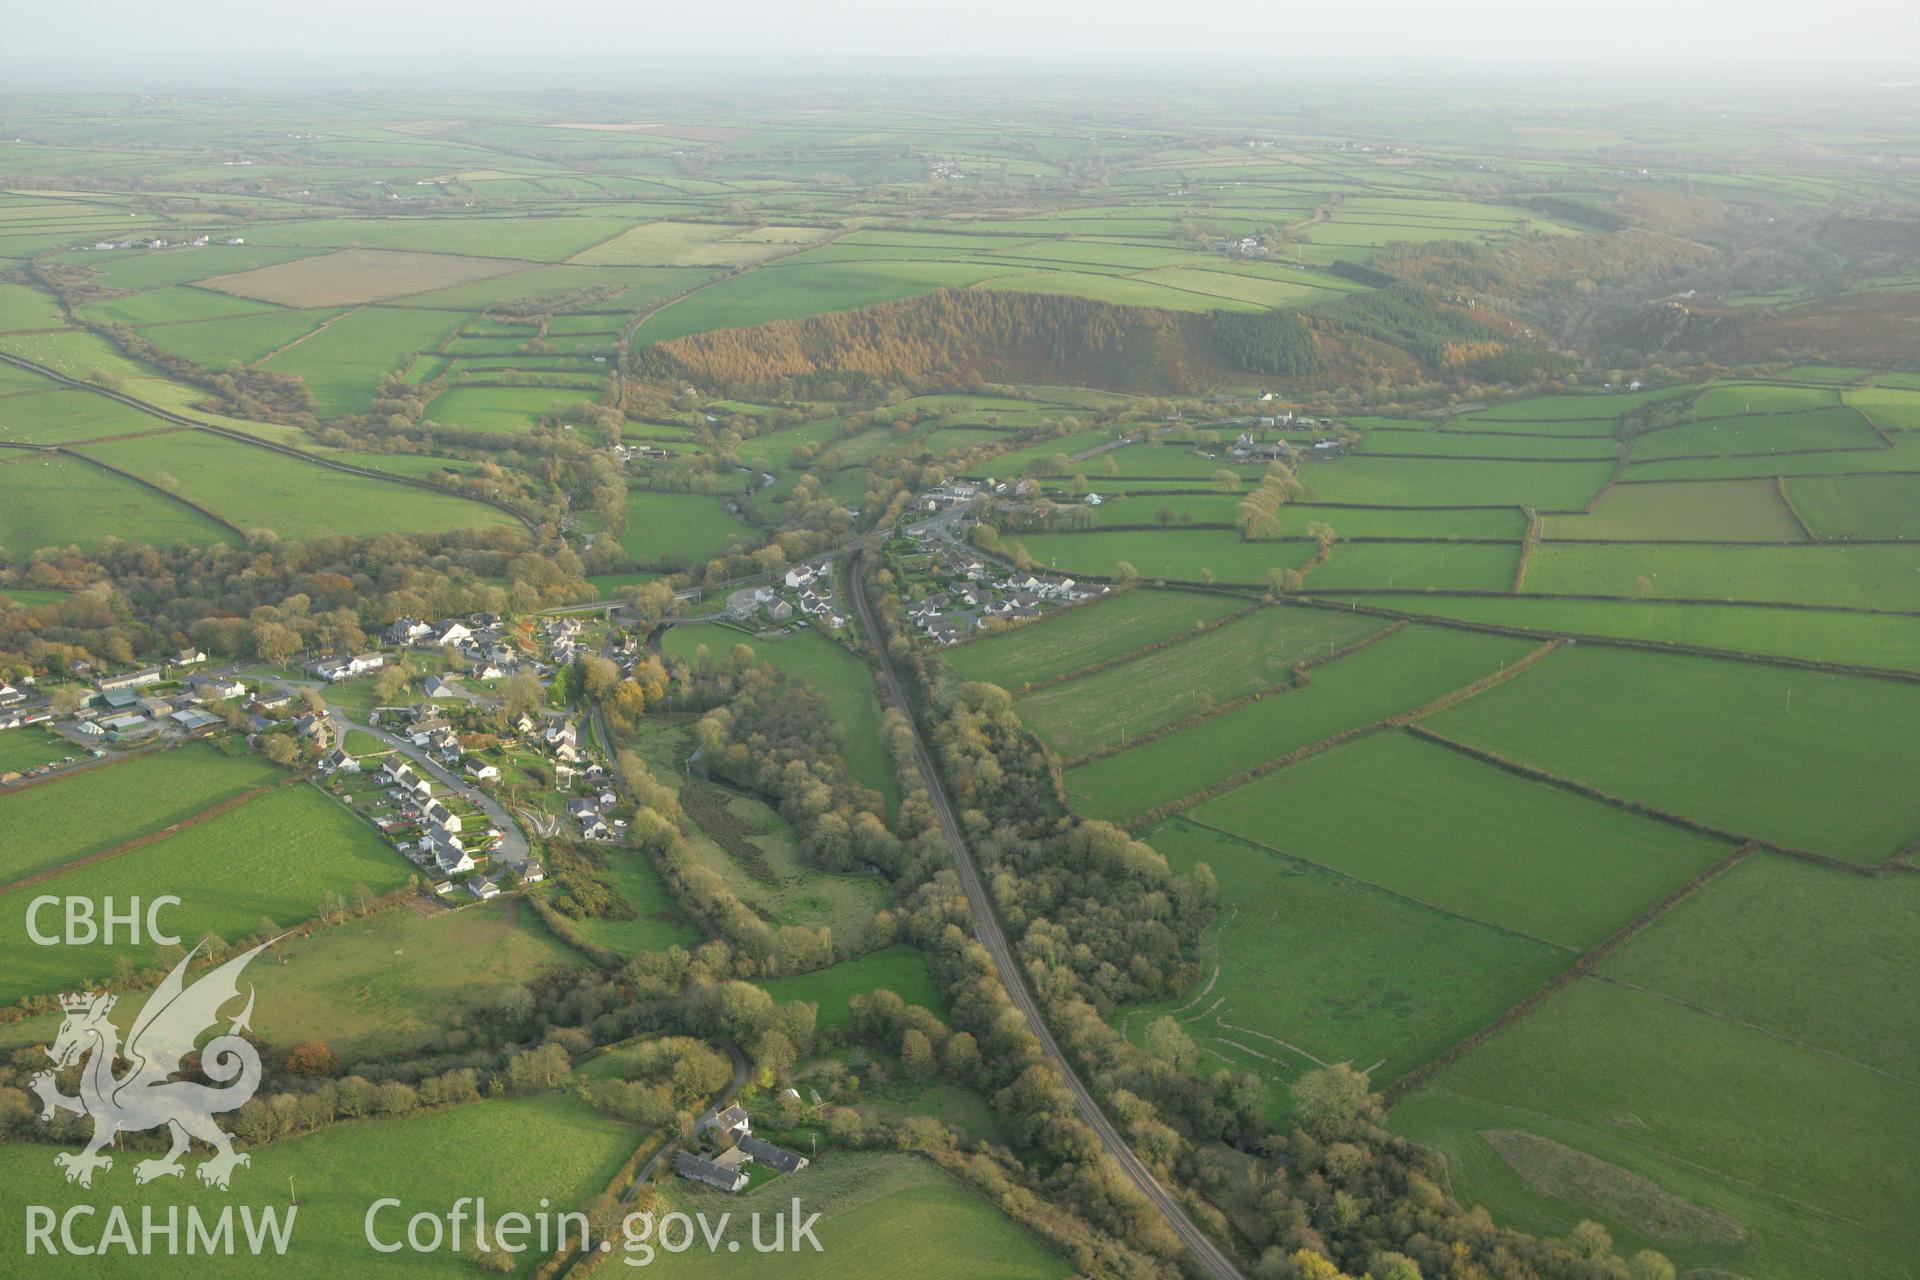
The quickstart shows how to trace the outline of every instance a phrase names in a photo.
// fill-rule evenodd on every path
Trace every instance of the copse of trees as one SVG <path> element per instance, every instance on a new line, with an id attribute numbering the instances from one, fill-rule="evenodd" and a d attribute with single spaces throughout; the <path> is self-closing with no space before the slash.
<path id="1" fill-rule="evenodd" d="M 19 675 L 65 670 L 75 661 L 114 665 L 163 660 L 191 644 L 222 658 L 257 658 L 278 663 L 300 650 L 331 652 L 360 648 L 380 628 L 402 616 L 433 618 L 483 611 L 514 614 L 593 597 L 578 557 L 562 546 L 535 551 L 521 530 L 500 528 L 408 537 L 388 534 L 369 539 L 329 537 L 297 542 L 262 539 L 247 547 L 154 547 L 114 541 L 97 551 L 45 550 L 23 564 L 0 569 L 0 593 L 10 586 L 68 591 L 57 603 L 0 606 L 0 673 Z M 507 579 L 503 589 L 487 579 Z"/>

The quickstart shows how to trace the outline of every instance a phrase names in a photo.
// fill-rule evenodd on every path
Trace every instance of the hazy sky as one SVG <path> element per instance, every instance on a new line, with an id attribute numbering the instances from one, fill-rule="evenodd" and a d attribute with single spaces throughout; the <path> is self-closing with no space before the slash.
<path id="1" fill-rule="evenodd" d="M 217 56 L 291 55 L 340 64 L 368 54 L 385 66 L 394 55 L 413 55 L 430 68 L 436 51 L 463 50 L 938 57 L 1204 57 L 1215 74 L 1272 73 L 1311 57 L 1592 61 L 1620 71 L 1657 62 L 1669 74 L 1675 61 L 1783 61 L 1822 77 L 1851 64 L 1871 64 L 1880 75 L 1920 71 L 1920 4 L 1913 0 L 1831 0 L 1813 5 L 1785 0 L 1611 0 L 1607 3 L 1555 3 L 1551 0 L 1216 0 L 1198 3 L 1162 0 L 720 0 L 716 3 L 646 0 L 333 0 L 320 4 L 203 0 L 182 6 L 115 0 L 76 5 L 39 0 L 9 0 L 0 7 L 0 62 L 44 72 L 58 65 L 186 51 Z M 174 63 L 171 72 L 190 75 L 191 64 Z"/>

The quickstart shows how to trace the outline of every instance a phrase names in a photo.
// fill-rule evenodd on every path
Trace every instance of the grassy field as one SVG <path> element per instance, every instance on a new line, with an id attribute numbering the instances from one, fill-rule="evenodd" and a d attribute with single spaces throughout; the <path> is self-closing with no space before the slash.
<path id="1" fill-rule="evenodd" d="M 286 776 L 283 772 L 253 753 L 227 755 L 209 745 L 196 743 L 173 750 L 147 752 L 123 761 L 92 767 L 59 779 L 0 794 L 0 885 L 166 828 L 227 799 Z M 6 740 L 40 732 L 28 729 L 5 734 Z M 70 745 L 61 754 L 75 754 Z"/>
<path id="2" fill-rule="evenodd" d="M 485 279 L 514 270 L 516 263 L 499 259 L 373 249 L 347 249 L 334 253 L 298 259 L 241 273 L 202 280 L 202 287 L 292 307 L 334 307 L 391 299 Z"/>
<path id="3" fill-rule="evenodd" d="M 1618 638 L 1664 644 L 1685 644 L 1730 651 L 1904 671 L 1920 671 L 1920 620 L 1910 616 L 1853 614 L 1805 609 L 1786 610 L 1756 605 L 1690 604 L 1657 601 L 1552 599 L 1526 596 L 1446 597 L 1427 595 L 1372 595 L 1364 603 L 1417 616 L 1452 618 L 1553 634 Z"/>
<path id="4" fill-rule="evenodd" d="M 818 1025 L 823 1028 L 845 1027 L 850 1022 L 849 997 L 889 989 L 905 1001 L 944 1016 L 944 1005 L 922 952 L 903 944 L 880 949 L 822 969 L 795 976 L 761 980 L 758 984 L 780 1003 L 803 1001 L 819 1004 Z"/>
<path id="5" fill-rule="evenodd" d="M 1196 625 L 1220 619 L 1249 608 L 1253 601 L 1224 595 L 1136 589 L 946 650 L 941 656 L 963 679 L 994 683 L 1015 692 L 1029 684 L 1056 679 L 1081 668 L 1166 640 Z"/>
<path id="6" fill-rule="evenodd" d="M 79 756 L 83 753 L 71 743 L 41 728 L 28 726 L 0 734 L 0 776 L 33 768 L 45 763 Z M 0 869 L 0 881 L 10 877 L 6 869 Z"/>
<path id="7" fill-rule="evenodd" d="M 1726 829 L 1875 866 L 1920 835 L 1920 805 L 1900 781 L 1920 772 L 1920 740 L 1911 730 L 1920 715 L 1920 686 L 1719 659 L 1649 654 L 1583 645 L 1556 654 L 1511 682 L 1433 717 L 1429 728 L 1508 757 Z"/>
<path id="8" fill-rule="evenodd" d="M 1113 745 L 1222 702 L 1286 682 L 1293 665 L 1324 657 L 1382 628 L 1381 619 L 1324 611 L 1270 607 L 1184 642 L 1118 664 L 1088 676 L 1058 684 L 1021 696 L 1016 704 L 1020 717 L 1060 755 L 1069 759 L 1100 747 Z"/>
<path id="9" fill-rule="evenodd" d="M 984 1200 L 929 1162 L 908 1154 L 829 1151 L 807 1169 L 734 1196 L 676 1181 L 668 1196 L 675 1208 L 707 1214 L 710 1221 L 729 1211 L 734 1217 L 725 1240 L 739 1245 L 738 1252 L 708 1251 L 703 1244 L 680 1254 L 659 1253 L 647 1270 L 671 1276 L 775 1275 L 802 1280 L 882 1280 L 899 1274 L 901 1257 L 913 1257 L 912 1274 L 932 1280 L 1063 1280 L 1074 1271 Z M 823 1251 L 759 1255 L 748 1246 L 749 1215 L 788 1210 L 792 1197 L 801 1196 L 808 1211 L 822 1214 L 815 1231 Z"/>
<path id="10" fill-rule="evenodd" d="M 716 660 L 723 658 L 735 644 L 747 643 L 759 659 L 808 684 L 826 700 L 829 708 L 846 732 L 846 761 L 856 781 L 881 793 L 890 808 L 899 800 L 891 759 L 887 754 L 880 734 L 880 712 L 871 671 L 850 651 L 812 630 L 761 640 L 731 628 L 708 624 L 669 628 L 662 641 L 665 653 L 688 660 L 704 644 Z"/>
<path id="11" fill-rule="evenodd" d="M 494 1001 L 514 999 L 525 984 L 555 967 L 582 967 L 585 960 L 556 940 L 519 901 L 500 901 L 425 914 L 400 906 L 275 945 L 276 964 L 256 966 L 249 975 L 261 991 L 255 1019 L 262 1035 L 280 1044 L 322 1038 L 346 1059 L 400 1052 L 452 1027 L 467 1011 Z"/>
<path id="12" fill-rule="evenodd" d="M 1603 487 L 1615 467 L 1612 462 L 1548 462 L 1405 458 L 1360 454 L 1303 467 L 1299 478 L 1309 489 L 1309 500 L 1370 506 L 1450 505 L 1467 506 L 1530 506 L 1541 512 L 1578 512 Z"/>
<path id="13" fill-rule="evenodd" d="M 1920 957 L 1920 880 L 1908 875 L 1870 879 L 1763 853 L 1710 883 L 1601 965 L 1601 975 L 1701 1006 L 1910 1081 L 1920 1079 L 1920 1006 L 1907 997 L 1906 983 Z"/>
<path id="14" fill-rule="evenodd" d="M 635 563 L 703 566 L 707 560 L 725 550 L 731 538 L 757 545 L 766 535 L 727 512 L 724 499 L 706 495 L 632 490 L 627 497 L 627 525 L 619 540 L 623 551 Z"/>
<path id="15" fill-rule="evenodd" d="M 1620 485 L 1608 492 L 1589 514 L 1548 516 L 1544 523 L 1546 538 L 1556 540 L 1698 541 L 1801 542 L 1806 536 L 1779 496 L 1773 480 L 1759 479 Z"/>
<path id="16" fill-rule="evenodd" d="M 1337 543 L 1328 559 L 1308 572 L 1306 587 L 1311 592 L 1393 589 L 1500 591 L 1510 588 L 1519 566 L 1520 546 L 1511 543 L 1385 542 Z"/>
<path id="17" fill-rule="evenodd" d="M 1221 1065 L 1252 1072 L 1265 1082 L 1268 1110 L 1278 1119 L 1292 1107 L 1284 1084 L 1323 1062 L 1348 1062 L 1382 1086 L 1512 1006 L 1570 960 L 1563 950 L 1428 907 L 1178 817 L 1151 829 L 1144 837 L 1179 873 L 1205 862 L 1219 880 L 1224 909 L 1202 939 L 1206 978 L 1188 997 L 1122 1010 L 1118 1020 L 1136 1040 L 1159 1015 L 1172 1015 L 1205 1050 L 1209 1070 Z"/>
<path id="18" fill-rule="evenodd" d="M 681 785 L 682 803 L 691 803 L 697 795 L 704 805 L 692 814 L 704 827 L 709 817 L 720 830 L 707 829 L 708 838 L 690 841 L 694 858 L 720 874 L 747 904 L 774 926 L 795 925 L 809 929 L 830 928 L 834 941 L 843 948 L 863 945 L 873 915 L 886 904 L 885 883 L 869 873 L 824 873 L 801 860 L 790 824 L 760 799 L 713 784 L 690 781 Z M 723 842 L 722 836 L 737 837 Z"/>
<path id="19" fill-rule="evenodd" d="M 1895 1080 L 1712 1014 L 1604 982 L 1583 980 L 1444 1071 L 1393 1111 L 1393 1127 L 1446 1154 L 1455 1194 L 1521 1229 L 1563 1236 L 1579 1219 L 1598 1218 L 1627 1248 L 1655 1247 L 1682 1265 L 1767 1280 L 1823 1275 L 1889 1280 L 1908 1275 L 1920 1232 L 1906 1208 L 1920 1192 L 1910 1152 L 1920 1107 L 1913 1082 Z M 1488 1135 L 1524 1135 L 1517 1167 L 1501 1157 Z"/>
<path id="20" fill-rule="evenodd" d="M 593 403 L 599 398 L 596 392 L 552 387 L 455 387 L 436 397 L 428 406 L 426 416 L 432 421 L 479 431 L 529 432 L 549 412 L 564 412 L 571 407 Z"/>
<path id="21" fill-rule="evenodd" d="M 626 920 L 588 918 L 571 921 L 574 927 L 590 943 L 628 954 L 674 946 L 692 947 L 701 940 L 700 931 L 683 915 L 647 857 L 639 851 L 615 848 L 607 850 L 607 862 L 602 874 L 624 901 L 635 909 L 636 917 Z"/>
<path id="22" fill-rule="evenodd" d="M 1857 476 L 1799 477 L 1786 482 L 1787 495 L 1813 532 L 1822 539 L 1920 539 L 1920 475 L 1907 474 Z"/>
<path id="23" fill-rule="evenodd" d="M 1598 942 L 1729 851 L 1728 844 L 1629 814 L 1548 785 L 1528 781 L 1402 732 L 1371 736 L 1263 778 L 1191 810 L 1191 818 L 1450 913 L 1570 948 Z"/>
<path id="24" fill-rule="evenodd" d="M 85 446 L 85 455 L 129 472 L 218 514 L 242 529 L 265 528 L 295 540 L 330 534 L 369 536 L 384 532 L 432 532 L 518 523 L 504 511 L 454 495 L 374 480 L 204 432 L 179 432 Z"/>
<path id="25" fill-rule="evenodd" d="M 37 548 L 75 546 L 94 551 L 112 537 L 136 539 L 153 545 L 239 543 L 237 535 L 206 516 L 140 484 L 75 458 L 26 455 L 0 467 L 0 552 L 21 560 Z"/>
<path id="26" fill-rule="evenodd" d="M 1672 458 L 1781 454 L 1809 450 L 1875 450 L 1883 447 L 1879 436 L 1858 412 L 1842 407 L 1695 421 L 1633 437 L 1631 457 L 1640 462 Z"/>
<path id="27" fill-rule="evenodd" d="M 285 1275 L 330 1278 L 388 1269 L 400 1258 L 408 1276 L 462 1280 L 476 1273 L 464 1250 L 376 1255 L 366 1240 L 364 1224 L 371 1203 L 383 1197 L 399 1197 L 403 1206 L 386 1210 L 376 1221 L 382 1241 L 404 1240 L 408 1217 L 420 1211 L 443 1216 L 459 1197 L 485 1196 L 490 1219 L 510 1211 L 537 1213 L 545 1200 L 554 1214 L 572 1209 L 600 1191 L 640 1141 L 639 1131 L 595 1113 L 582 1101 L 558 1093 L 477 1103 L 402 1117 L 350 1122 L 251 1149 L 251 1165 L 234 1173 L 233 1191 L 258 1209 L 276 1203 L 284 1213 L 290 1176 L 299 1196 L 298 1215 L 288 1250 L 271 1264 Z M 132 1152 L 117 1158 L 112 1172 L 100 1174 L 92 1192 L 65 1184 L 51 1162 L 57 1147 L 11 1143 L 0 1149 L 0 1173 L 11 1185 L 30 1186 L 56 1211 L 110 1194 L 138 1224 L 140 1206 L 168 1207 L 194 1205 L 204 1213 L 218 1214 L 193 1175 L 136 1186 L 131 1175 Z M 112 1249 L 90 1260 L 89 1270 L 106 1277 L 234 1277 L 258 1273 L 262 1263 L 250 1257 L 187 1256 L 183 1222 L 179 1256 L 153 1258 Z M 23 1218 L 10 1214 L 0 1226 L 0 1248 L 24 1250 Z M 522 1254 L 514 1274 L 527 1275 L 541 1258 L 537 1247 Z M 206 1148 L 196 1148 L 189 1169 Z"/>
<path id="28" fill-rule="evenodd" d="M 366 412 L 382 377 L 400 369 L 413 353 L 433 349 L 468 319 L 465 312 L 368 307 L 347 313 L 294 346 L 288 347 L 263 363 L 269 371 L 301 376 L 315 396 L 320 416 L 327 417 Z"/>
<path id="29" fill-rule="evenodd" d="M 1127 820 L 1269 760 L 1338 733 L 1416 708 L 1498 671 L 1535 648 L 1529 641 L 1413 626 L 1340 661 L 1316 669 L 1307 689 L 1272 695 L 1192 727 L 1069 771 L 1063 779 L 1069 801 L 1084 814 L 1116 820 Z"/>
<path id="30" fill-rule="evenodd" d="M 1766 602 L 1898 610 L 1920 610 L 1920 546 L 1891 545 L 1768 547 L 1570 545 L 1549 543 L 1536 548 L 1528 563 L 1523 589 L 1529 593 Z"/>
<path id="31" fill-rule="evenodd" d="M 209 932 L 231 941 L 251 933 L 264 918 L 282 927 L 316 916 L 322 897 L 331 891 L 346 899 L 357 884 L 381 893 L 404 884 L 410 869 L 369 826 L 313 787 L 297 784 L 277 788 L 207 821 L 111 859 L 66 872 L 32 887 L 0 894 L 0 915 L 15 940 L 0 988 L 0 1001 L 62 989 L 111 974 L 115 956 L 129 952 L 125 943 L 45 947 L 25 946 L 27 908 L 36 895 L 146 900 L 171 892 L 183 899 L 166 923 L 188 943 Z"/>
<path id="32" fill-rule="evenodd" d="M 1311 557 L 1315 547 L 1306 541 L 1245 542 L 1236 531 L 1216 529 L 1176 529 L 1160 531 L 1105 531 L 1021 535 L 1015 541 L 1027 550 L 1037 568 L 1072 574 L 1115 577 L 1122 562 L 1132 565 L 1141 578 L 1151 581 L 1166 580 L 1201 583 L 1209 572 L 1220 583 L 1263 584 L 1271 571 L 1297 569 Z"/>

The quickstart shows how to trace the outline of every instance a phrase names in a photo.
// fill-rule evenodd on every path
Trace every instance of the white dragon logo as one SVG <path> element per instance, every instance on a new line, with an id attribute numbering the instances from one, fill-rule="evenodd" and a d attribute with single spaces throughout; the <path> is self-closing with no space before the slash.
<path id="1" fill-rule="evenodd" d="M 239 995 L 240 972 L 270 941 L 229 960 L 188 988 L 183 977 L 199 947 L 182 959 L 144 1004 L 122 1052 L 118 1028 L 107 1018 L 117 999 L 107 993 L 74 993 L 59 997 L 66 1015 L 48 1055 L 61 1070 L 92 1054 L 81 1070 L 78 1098 L 59 1093 L 54 1070 L 39 1071 L 30 1084 L 43 1103 L 41 1120 L 51 1120 L 57 1109 L 93 1117 L 95 1130 L 84 1151 L 54 1157 L 69 1182 L 90 1188 L 95 1170 L 111 1170 L 112 1158 L 100 1152 L 118 1134 L 167 1126 L 173 1145 L 165 1157 L 138 1162 L 134 1170 L 136 1184 L 185 1173 L 180 1161 L 194 1138 L 215 1147 L 216 1154 L 195 1168 L 200 1181 L 226 1190 L 234 1168 L 250 1164 L 249 1156 L 237 1152 L 212 1117 L 239 1108 L 254 1095 L 262 1076 L 257 1048 L 241 1036 L 253 1011 L 253 991 L 249 985 L 246 1006 L 225 1033 L 210 1040 L 202 1051 L 202 1072 L 213 1081 L 234 1081 L 219 1088 L 172 1078 L 202 1032 L 218 1022 L 220 1008 Z M 123 1056 L 129 1065 L 125 1075 L 114 1075 L 115 1061 Z"/>

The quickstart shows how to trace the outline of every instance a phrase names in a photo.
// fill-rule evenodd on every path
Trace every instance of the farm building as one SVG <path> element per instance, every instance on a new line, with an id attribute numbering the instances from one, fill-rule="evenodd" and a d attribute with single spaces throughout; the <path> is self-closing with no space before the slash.
<path id="1" fill-rule="evenodd" d="M 730 1193 L 735 1193 L 744 1188 L 748 1181 L 747 1176 L 736 1169 L 729 1169 L 685 1151 L 675 1153 L 674 1166 L 676 1173 L 685 1178 Z"/>

